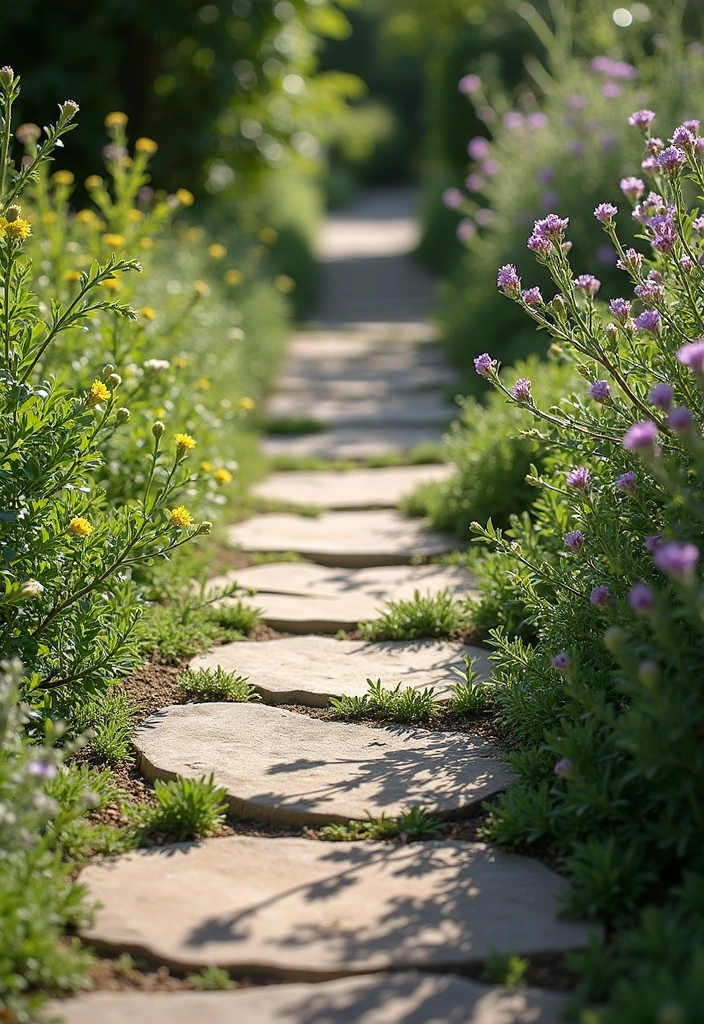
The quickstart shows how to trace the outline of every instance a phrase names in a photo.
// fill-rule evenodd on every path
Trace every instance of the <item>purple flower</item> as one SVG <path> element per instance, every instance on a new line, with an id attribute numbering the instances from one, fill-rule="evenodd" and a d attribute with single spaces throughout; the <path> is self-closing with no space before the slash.
<path id="1" fill-rule="evenodd" d="M 547 127 L 549 120 L 546 114 L 540 111 L 536 111 L 528 114 L 527 121 L 530 128 L 535 129 L 541 129 Z"/>
<path id="2" fill-rule="evenodd" d="M 686 149 L 693 146 L 696 132 L 694 134 L 684 125 L 680 125 L 674 132 L 670 140 L 673 146 L 682 149 Z"/>
<path id="3" fill-rule="evenodd" d="M 39 778 L 52 779 L 57 775 L 58 771 L 55 766 L 38 760 L 30 760 L 27 766 L 27 770 L 29 774 Z"/>
<path id="4" fill-rule="evenodd" d="M 492 210 L 488 208 L 479 208 L 475 214 L 475 220 L 478 226 L 482 227 L 486 227 L 494 221 L 494 214 Z"/>
<path id="5" fill-rule="evenodd" d="M 567 485 L 575 489 L 585 491 L 589 489 L 591 478 L 590 470 L 585 467 L 580 467 L 570 471 L 566 477 L 566 481 Z"/>
<path id="6" fill-rule="evenodd" d="M 570 660 L 567 652 L 563 651 L 553 657 L 551 662 L 553 667 L 559 671 L 565 671 L 569 668 Z"/>
<path id="7" fill-rule="evenodd" d="M 573 285 L 587 296 L 592 297 L 596 294 L 601 286 L 601 282 L 593 275 L 589 274 L 581 274 L 573 281 Z"/>
<path id="8" fill-rule="evenodd" d="M 691 119 L 683 122 L 683 127 L 692 133 L 693 137 L 694 136 L 698 135 L 700 128 L 700 121 L 695 119 Z"/>
<path id="9" fill-rule="evenodd" d="M 631 309 L 631 305 L 629 301 L 623 298 L 617 298 L 610 301 L 609 306 L 610 311 L 615 318 L 623 325 L 630 315 Z"/>
<path id="10" fill-rule="evenodd" d="M 474 223 L 469 219 L 465 218 L 458 223 L 456 230 L 457 237 L 462 241 L 469 241 L 476 233 L 476 228 Z"/>
<path id="11" fill-rule="evenodd" d="M 659 169 L 659 164 L 656 156 L 652 155 L 645 158 L 641 163 L 642 170 L 647 174 L 655 174 Z"/>
<path id="12" fill-rule="evenodd" d="M 543 299 L 539 287 L 535 286 L 522 292 L 523 301 L 528 305 L 543 304 Z"/>
<path id="13" fill-rule="evenodd" d="M 656 535 L 651 535 L 646 537 L 643 546 L 648 553 L 652 555 L 655 551 L 662 543 L 663 539 L 661 533 Z"/>
<path id="14" fill-rule="evenodd" d="M 576 552 L 581 551 L 584 545 L 585 538 L 581 530 L 573 530 L 575 531 L 570 531 L 565 535 L 564 542 L 565 546 Z"/>
<path id="15" fill-rule="evenodd" d="M 461 78 L 458 84 L 458 88 L 461 93 L 465 95 L 470 95 L 478 91 L 482 86 L 482 82 L 479 76 L 475 74 L 467 74 Z"/>
<path id="16" fill-rule="evenodd" d="M 479 375 L 486 376 L 496 370 L 497 366 L 497 360 L 491 358 L 491 357 L 488 353 L 484 353 L 474 359 L 475 370 Z"/>
<path id="17" fill-rule="evenodd" d="M 539 256 L 545 257 L 553 251 L 553 245 L 547 238 L 533 234 L 528 239 L 526 244 L 528 248 Z"/>
<path id="18" fill-rule="evenodd" d="M 516 381 L 511 390 L 511 393 L 514 399 L 520 402 L 529 402 L 531 395 L 531 382 L 526 378 L 521 378 Z"/>
<path id="19" fill-rule="evenodd" d="M 636 489 L 636 475 L 633 471 L 628 471 L 617 478 L 616 483 L 617 488 L 629 494 L 634 494 Z"/>
<path id="20" fill-rule="evenodd" d="M 624 270 L 630 270 L 635 271 L 640 270 L 643 260 L 643 256 L 631 247 L 624 252 L 624 259 L 617 262 L 617 268 Z"/>
<path id="21" fill-rule="evenodd" d="M 510 131 L 516 130 L 522 128 L 524 124 L 524 115 L 517 111 L 509 111 L 502 117 L 502 123 L 505 128 Z"/>
<path id="22" fill-rule="evenodd" d="M 569 218 L 561 218 L 553 213 L 549 213 L 545 218 L 537 220 L 534 225 L 533 234 L 539 237 L 546 238 L 553 241 L 560 242 L 565 231 L 569 223 Z"/>
<path id="23" fill-rule="evenodd" d="M 693 422 L 693 413 L 686 407 L 682 406 L 678 406 L 671 409 L 667 418 L 667 423 L 669 427 L 677 433 L 684 433 L 689 431 Z"/>
<path id="24" fill-rule="evenodd" d="M 481 191 L 485 183 L 485 179 L 479 173 L 470 173 L 465 180 L 465 185 L 468 190 L 474 192 Z"/>
<path id="25" fill-rule="evenodd" d="M 508 264 L 501 267 L 498 272 L 497 279 L 497 287 L 507 295 L 515 297 L 520 294 L 520 280 L 515 265 Z"/>
<path id="26" fill-rule="evenodd" d="M 682 346 L 677 353 L 677 359 L 682 365 L 686 366 L 694 373 L 698 375 L 704 375 L 704 339 L 700 339 L 693 342 L 688 343 Z"/>
<path id="27" fill-rule="evenodd" d="M 658 165 L 669 174 L 673 174 L 677 172 L 685 161 L 686 158 L 683 152 L 675 146 L 671 146 L 664 149 L 657 157 Z"/>
<path id="28" fill-rule="evenodd" d="M 594 210 L 594 215 L 596 219 L 606 225 L 610 224 L 618 212 L 617 207 L 610 203 L 600 203 Z"/>
<path id="29" fill-rule="evenodd" d="M 704 236 L 704 216 L 700 216 L 695 219 L 692 224 L 693 229 L 701 236 Z"/>
<path id="30" fill-rule="evenodd" d="M 592 590 L 590 596 L 590 603 L 598 607 L 606 607 L 609 603 L 609 587 L 605 585 L 599 585 Z"/>
<path id="31" fill-rule="evenodd" d="M 628 119 L 629 125 L 641 128 L 649 128 L 657 115 L 651 110 L 644 109 L 634 112 Z"/>
<path id="32" fill-rule="evenodd" d="M 654 281 L 650 280 L 643 284 L 635 287 L 634 291 L 637 297 L 647 304 L 653 305 L 663 300 L 664 296 L 664 289 L 662 285 Z"/>
<path id="33" fill-rule="evenodd" d="M 489 155 L 490 149 L 489 141 L 484 136 L 476 136 L 470 140 L 467 148 L 469 156 L 473 159 L 479 161 L 483 160 Z"/>
<path id="34" fill-rule="evenodd" d="M 501 165 L 496 159 L 487 159 L 481 163 L 481 171 L 488 177 L 493 177 L 500 171 Z"/>
<path id="35" fill-rule="evenodd" d="M 655 385 L 652 389 L 649 395 L 649 400 L 651 404 L 664 411 L 669 410 L 672 404 L 673 396 L 673 391 L 670 385 L 664 382 Z"/>
<path id="36" fill-rule="evenodd" d="M 567 758 L 563 758 L 554 765 L 554 773 L 561 777 L 569 779 L 573 776 L 574 770 L 573 763 Z"/>
<path id="37" fill-rule="evenodd" d="M 629 200 L 634 201 L 640 198 L 645 191 L 645 185 L 642 180 L 633 176 L 624 178 L 620 180 L 620 188 L 623 193 Z"/>
<path id="38" fill-rule="evenodd" d="M 649 309 L 642 312 L 635 320 L 635 327 L 641 330 L 645 330 L 655 334 L 658 332 L 660 323 L 660 315 L 658 311 L 653 309 Z"/>
<path id="39" fill-rule="evenodd" d="M 653 554 L 653 561 L 658 568 L 673 578 L 692 577 L 701 553 L 693 543 L 668 542 L 659 545 Z"/>
<path id="40" fill-rule="evenodd" d="M 658 427 L 652 420 L 633 423 L 622 439 L 623 446 L 627 449 L 641 451 L 645 452 L 654 450 L 654 443 L 658 433 Z"/>
<path id="41" fill-rule="evenodd" d="M 611 398 L 611 389 L 607 380 L 597 380 L 590 386 L 587 392 L 588 396 L 597 401 L 602 402 L 610 402 Z"/>
<path id="42" fill-rule="evenodd" d="M 680 259 L 680 264 L 685 272 L 689 273 L 693 270 L 695 265 L 693 260 L 687 255 L 683 255 Z"/>
<path id="43" fill-rule="evenodd" d="M 456 188 L 447 188 L 442 195 L 442 201 L 444 206 L 449 209 L 457 209 L 462 203 L 464 198 L 462 192 Z"/>
<path id="44" fill-rule="evenodd" d="M 638 614 L 646 614 L 652 609 L 654 602 L 654 594 L 651 588 L 645 582 L 638 582 L 629 590 L 628 599 L 631 608 Z"/>
<path id="45" fill-rule="evenodd" d="M 602 95 L 607 99 L 616 98 L 621 95 L 621 90 L 620 86 L 612 82 L 607 82 L 602 87 Z"/>
<path id="46" fill-rule="evenodd" d="M 653 229 L 653 235 L 652 244 L 658 251 L 667 253 L 672 251 L 677 240 L 677 230 L 672 220 L 669 215 L 658 215 L 657 219 L 651 217 L 647 224 Z"/>

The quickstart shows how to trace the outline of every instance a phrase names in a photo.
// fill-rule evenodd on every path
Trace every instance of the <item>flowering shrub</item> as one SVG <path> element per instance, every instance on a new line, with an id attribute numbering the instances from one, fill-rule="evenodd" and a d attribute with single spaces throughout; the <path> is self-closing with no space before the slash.
<path id="1" fill-rule="evenodd" d="M 516 565 L 513 588 L 534 619 L 538 643 L 509 639 L 502 625 L 494 631 L 500 704 L 521 748 L 512 758 L 520 780 L 493 810 L 491 832 L 505 842 L 528 843 L 547 838 L 561 853 L 575 885 L 568 903 L 572 912 L 599 915 L 616 925 L 616 946 L 607 955 L 594 951 L 580 961 L 594 994 L 612 994 L 611 1006 L 599 1020 L 623 1024 L 668 1020 L 694 1024 L 701 1009 L 704 916 L 704 643 L 701 550 L 704 525 L 704 339 L 704 223 L 694 196 L 704 197 L 704 142 L 695 119 L 678 126 L 668 142 L 651 135 L 655 114 L 645 109 L 630 116 L 630 125 L 646 137 L 641 179 L 624 189 L 627 209 L 647 252 L 622 244 L 614 203 L 599 203 L 593 213 L 616 252 L 624 292 L 603 311 L 595 304 L 601 282 L 592 274 L 577 274 L 570 263 L 569 219 L 552 213 L 537 220 L 527 243 L 558 289 L 552 298 L 525 287 L 512 263 L 500 268 L 497 286 L 576 360 L 585 385 L 550 409 L 535 401 L 529 379 L 505 383 L 497 360 L 486 352 L 475 359 L 476 371 L 537 421 L 530 433 L 553 452 L 547 471 L 532 470 L 528 481 L 542 492 L 533 510 L 540 543 L 529 550 L 492 526 L 472 529 Z M 668 945 L 663 936 L 675 933 L 679 940 Z"/>
<path id="2" fill-rule="evenodd" d="M 79 331 L 86 340 L 105 328 L 106 316 L 135 321 L 138 313 L 114 295 L 124 275 L 140 271 L 139 263 L 113 255 L 106 261 L 96 260 L 80 272 L 69 296 L 36 295 L 34 268 L 25 251 L 26 240 L 42 226 L 30 225 L 18 203 L 73 123 L 78 106 L 70 100 L 60 105 L 58 122 L 46 129 L 43 143 L 36 139 L 33 156 L 16 171 L 10 162 L 10 122 L 20 83 L 11 68 L 0 68 L 0 112 L 8 127 L 1 146 L 0 218 L 0 406 L 2 430 L 0 473 L 0 528 L 4 567 L 0 597 L 1 655 L 19 657 L 28 668 L 32 701 L 62 685 L 94 686 L 127 670 L 135 659 L 134 630 L 139 614 L 136 591 L 129 578 L 137 565 L 164 558 L 199 533 L 209 532 L 210 523 L 194 524 L 187 509 L 171 500 L 189 475 L 185 464 L 195 440 L 187 433 L 169 435 L 162 421 L 152 419 L 150 443 L 139 454 L 144 467 L 143 479 L 118 504 L 110 503 L 96 481 L 111 439 L 123 429 L 131 414 L 120 402 L 122 379 L 111 363 L 100 369 L 93 360 L 77 396 L 71 393 L 66 382 L 45 374 L 54 350 Z"/>

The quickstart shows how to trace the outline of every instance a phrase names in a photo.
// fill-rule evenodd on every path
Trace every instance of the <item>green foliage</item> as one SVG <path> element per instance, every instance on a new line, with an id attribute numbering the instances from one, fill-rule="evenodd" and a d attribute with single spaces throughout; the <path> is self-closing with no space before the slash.
<path id="1" fill-rule="evenodd" d="M 230 598 L 222 603 L 219 603 L 212 607 L 210 614 L 213 620 L 224 630 L 240 633 L 245 635 L 261 623 L 261 610 L 247 604 L 241 599 L 234 599 Z"/>
<path id="2" fill-rule="evenodd" d="M 132 749 L 131 740 L 134 718 L 139 714 L 139 709 L 124 693 L 114 692 L 99 692 L 65 703 L 59 702 L 57 710 L 65 719 L 73 735 L 88 734 L 91 738 L 88 750 L 91 756 L 101 764 L 116 765 L 132 759 Z"/>
<path id="3" fill-rule="evenodd" d="M 457 715 L 476 715 L 486 712 L 492 703 L 492 690 L 490 684 L 478 682 L 478 674 L 474 668 L 476 660 L 464 654 L 465 671 L 455 668 L 454 672 L 463 680 L 452 687 L 452 695 L 449 707 L 451 712 Z"/>
<path id="4" fill-rule="evenodd" d="M 225 819 L 227 808 L 225 800 L 226 790 L 215 786 L 212 775 L 208 778 L 196 779 L 179 778 L 168 782 L 156 779 L 154 787 L 157 806 L 146 810 L 141 819 L 142 828 L 147 832 L 166 833 L 170 839 L 177 842 L 207 837 L 217 832 Z"/>
<path id="5" fill-rule="evenodd" d="M 412 599 L 389 601 L 378 618 L 359 624 L 359 632 L 365 640 L 412 640 L 428 637 L 435 638 L 448 636 L 454 631 L 468 624 L 461 604 L 453 598 L 446 589 L 435 594 L 429 593 L 422 595 L 417 589 Z"/>
<path id="6" fill-rule="evenodd" d="M 225 671 L 219 666 L 214 669 L 186 669 L 179 678 L 178 683 L 179 693 L 190 700 L 199 701 L 221 701 L 244 702 L 259 700 L 259 696 L 251 685 L 247 683 L 247 678 Z"/>
<path id="7" fill-rule="evenodd" d="M 436 817 L 422 808 L 413 807 L 396 818 L 387 819 L 383 814 L 379 818 L 366 821 L 352 821 L 346 824 L 334 824 L 321 828 L 321 838 L 326 841 L 389 840 L 401 837 L 408 841 L 440 838 L 446 826 Z"/>
<path id="8" fill-rule="evenodd" d="M 380 679 L 375 682 L 367 678 L 368 693 L 361 697 L 352 697 L 330 698 L 331 713 L 337 717 L 352 719 L 368 716 L 383 721 L 389 720 L 407 724 L 412 724 L 426 722 L 437 712 L 438 708 L 432 687 L 420 691 L 409 687 L 401 689 L 400 683 L 392 690 L 383 687 Z"/>
<path id="9" fill-rule="evenodd" d="M 234 983 L 228 971 L 215 965 L 211 965 L 202 969 L 199 973 L 189 975 L 188 980 L 195 991 L 218 991 L 229 990 L 235 987 Z"/>
<path id="10" fill-rule="evenodd" d="M 524 984 L 524 976 L 530 964 L 528 960 L 516 954 L 503 954 L 492 950 L 487 957 L 484 964 L 484 970 L 490 983 L 514 988 Z"/>

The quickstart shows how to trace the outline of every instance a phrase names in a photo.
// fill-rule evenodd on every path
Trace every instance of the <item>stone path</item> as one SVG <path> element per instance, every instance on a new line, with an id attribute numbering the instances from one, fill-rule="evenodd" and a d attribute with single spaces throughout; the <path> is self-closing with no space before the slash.
<path id="1" fill-rule="evenodd" d="M 224 992 L 96 993 L 57 1006 L 70 1023 L 184 1024 L 195 1020 L 295 1024 L 559 1024 L 563 998 L 549 991 L 501 989 L 462 979 L 460 973 L 479 970 L 489 954 L 547 956 L 585 947 L 599 926 L 558 917 L 567 882 L 543 864 L 492 845 L 457 840 L 334 843 L 304 838 L 237 834 L 196 843 L 175 843 L 90 863 L 81 876 L 99 910 L 80 935 L 100 949 L 139 955 L 182 972 L 216 965 L 240 976 L 296 982 Z M 420 562 L 454 550 L 457 542 L 396 511 L 403 494 L 420 480 L 442 479 L 447 466 L 417 466 L 391 469 L 276 473 L 256 489 L 261 498 L 324 509 L 318 518 L 268 512 L 230 528 L 230 544 L 250 553 L 297 552 L 309 561 L 262 564 L 211 581 L 212 587 L 237 581 L 251 590 L 269 625 L 298 636 L 218 647 L 192 660 L 192 668 L 222 668 L 248 677 L 262 701 L 177 705 L 159 710 L 138 727 L 134 738 L 141 770 L 149 779 L 212 775 L 227 791 L 231 815 L 294 825 L 352 822 L 422 807 L 441 815 L 461 815 L 511 783 L 511 775 L 496 749 L 478 735 L 437 730 L 341 723 L 304 709 L 325 707 L 333 696 L 364 694 L 368 677 L 421 690 L 432 685 L 439 700 L 448 700 L 465 654 L 476 657 L 480 680 L 490 677 L 488 652 L 445 641 L 367 643 L 315 635 L 351 629 L 389 600 L 446 590 L 459 597 L 471 589 L 472 577 L 461 568 Z M 331 218 L 322 241 L 325 288 L 316 317 L 319 326 L 294 337 L 269 414 L 321 419 L 331 428 L 320 434 L 271 438 L 264 445 L 268 454 L 363 458 L 412 448 L 419 440 L 438 440 L 451 413 L 451 375 L 425 319 L 432 305 L 432 283 L 406 256 L 416 236 L 409 192 L 368 193 L 351 213 Z"/>

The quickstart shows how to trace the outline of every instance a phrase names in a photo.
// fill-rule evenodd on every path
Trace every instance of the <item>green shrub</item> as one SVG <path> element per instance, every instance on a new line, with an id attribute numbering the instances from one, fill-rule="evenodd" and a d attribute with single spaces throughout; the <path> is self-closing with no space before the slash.
<path id="1" fill-rule="evenodd" d="M 195 701 L 221 701 L 246 702 L 261 699 L 253 687 L 249 685 L 246 678 L 224 670 L 219 666 L 214 669 L 186 669 L 178 679 L 178 690 L 181 695 Z"/>
<path id="2" fill-rule="evenodd" d="M 144 811 L 140 822 L 147 833 L 166 833 L 170 839 L 177 842 L 207 837 L 217 832 L 223 823 L 227 812 L 226 790 L 215 786 L 212 774 L 209 778 L 195 779 L 180 778 L 167 782 L 156 780 L 154 787 L 157 806 Z"/>
<path id="3" fill-rule="evenodd" d="M 360 635 L 367 640 L 411 640 L 429 637 L 433 638 L 444 637 L 466 624 L 462 605 L 451 596 L 447 590 L 432 594 L 422 595 L 417 589 L 412 599 L 387 602 L 379 618 L 358 624 Z"/>
<path id="4" fill-rule="evenodd" d="M 421 691 L 408 687 L 402 689 L 399 683 L 393 690 L 382 687 L 381 680 L 374 681 L 367 679 L 368 693 L 361 697 L 352 697 L 330 698 L 330 709 L 334 716 L 353 719 L 368 716 L 384 721 L 388 720 L 410 724 L 426 722 L 438 711 L 433 688 L 427 688 Z"/>

